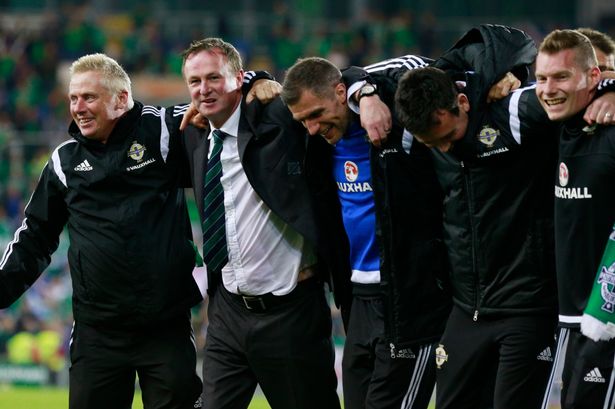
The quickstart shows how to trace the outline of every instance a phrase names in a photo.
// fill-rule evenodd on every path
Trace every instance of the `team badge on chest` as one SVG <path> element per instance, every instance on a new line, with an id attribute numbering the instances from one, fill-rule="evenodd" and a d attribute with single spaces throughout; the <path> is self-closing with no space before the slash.
<path id="1" fill-rule="evenodd" d="M 485 145 L 489 148 L 493 146 L 500 132 L 492 128 L 488 124 L 481 129 L 481 130 L 478 136 L 479 141 Z"/>
<path id="2" fill-rule="evenodd" d="M 140 162 L 143 158 L 146 150 L 145 146 L 142 145 L 134 141 L 130 147 L 128 152 L 128 156 L 132 159 L 138 162 Z"/>
<path id="3" fill-rule="evenodd" d="M 564 187 L 568 184 L 569 176 L 569 172 L 567 167 L 565 163 L 561 162 L 559 166 L 559 180 L 560 186 Z"/>
<path id="4" fill-rule="evenodd" d="M 359 173 L 359 171 L 358 167 L 355 162 L 350 161 L 346 161 L 344 164 L 344 173 L 347 181 L 352 182 L 356 181 L 358 177 Z"/>

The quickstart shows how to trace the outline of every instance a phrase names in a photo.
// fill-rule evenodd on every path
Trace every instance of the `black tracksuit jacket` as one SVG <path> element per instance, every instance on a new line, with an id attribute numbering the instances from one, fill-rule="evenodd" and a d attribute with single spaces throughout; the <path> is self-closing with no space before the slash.
<path id="1" fill-rule="evenodd" d="M 467 130 L 463 140 L 457 141 L 452 152 L 444 153 L 432 148 L 436 174 L 444 193 L 443 228 L 450 266 L 453 302 L 478 320 L 481 315 L 495 317 L 525 314 L 556 314 L 556 294 L 553 219 L 552 177 L 557 157 L 556 137 L 558 128 L 549 122 L 532 89 L 521 90 L 503 100 L 490 104 L 485 103 L 489 87 L 510 70 L 523 80 L 536 54 L 535 46 L 526 34 L 511 27 L 484 25 L 470 31 L 452 48 L 432 64 L 447 71 L 454 79 L 465 81 L 466 87 L 462 92 L 467 94 L 471 105 Z M 382 64 L 366 68 L 373 80 L 383 76 L 394 82 L 410 67 Z"/>
<path id="2" fill-rule="evenodd" d="M 73 121 L 68 131 L 73 138 L 61 144 L 54 150 L 26 207 L 24 220 L 0 261 L 0 308 L 8 307 L 30 287 L 50 262 L 51 255 L 57 248 L 59 235 L 66 225 L 69 236 L 68 260 L 73 287 L 73 311 L 75 320 L 90 324 L 114 326 L 132 326 L 147 325 L 186 315 L 191 307 L 201 300 L 200 294 L 192 277 L 195 255 L 191 242 L 192 237 L 182 186 L 187 182 L 178 128 L 186 105 L 164 108 L 143 105 L 135 101 L 135 106 L 118 121 L 106 144 L 84 138 Z"/>

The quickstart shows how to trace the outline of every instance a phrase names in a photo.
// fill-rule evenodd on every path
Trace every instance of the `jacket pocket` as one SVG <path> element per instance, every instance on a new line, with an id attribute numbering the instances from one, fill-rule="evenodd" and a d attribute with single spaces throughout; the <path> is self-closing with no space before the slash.
<path id="1" fill-rule="evenodd" d="M 68 258 L 73 287 L 73 294 L 76 299 L 82 302 L 90 301 L 91 299 L 85 275 L 83 272 L 83 263 L 82 259 L 84 256 L 80 250 L 76 250 L 74 251 L 69 251 Z"/>

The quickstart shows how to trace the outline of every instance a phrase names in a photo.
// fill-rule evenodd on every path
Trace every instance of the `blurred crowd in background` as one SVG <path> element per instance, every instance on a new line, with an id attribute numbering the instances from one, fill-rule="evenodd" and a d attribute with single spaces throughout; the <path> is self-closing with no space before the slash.
<path id="1" fill-rule="evenodd" d="M 477 12 L 472 18 L 450 16 L 440 17 L 434 11 L 405 9 L 402 1 L 384 1 L 378 11 L 366 0 L 341 0 L 333 10 L 326 1 L 271 1 L 269 12 L 254 11 L 254 1 L 246 0 L 238 3 L 246 10 L 223 14 L 221 6 L 208 7 L 207 2 L 176 1 L 177 13 L 165 6 L 165 2 L 142 2 L 128 11 L 114 9 L 115 2 L 51 1 L 19 0 L 0 5 L 0 247 L 3 251 L 22 221 L 24 207 L 52 148 L 67 138 L 69 120 L 66 79 L 68 65 L 75 59 L 87 53 L 104 52 L 117 59 L 135 82 L 141 76 L 157 83 L 181 84 L 181 52 L 194 39 L 217 35 L 232 43 L 241 51 L 245 68 L 267 70 L 282 81 L 284 72 L 298 57 L 315 55 L 327 58 L 339 66 L 368 64 L 385 58 L 410 53 L 435 57 L 451 45 L 464 31 L 481 22 L 510 24 L 525 30 L 539 43 L 544 34 L 556 27 L 574 27 L 573 12 L 565 8 L 566 1 L 559 2 L 558 13 L 551 13 L 549 18 L 517 17 L 523 10 L 511 10 L 497 21 L 481 19 Z M 58 372 L 62 369 L 71 329 L 71 287 L 66 258 L 67 241 L 64 237 L 49 267 L 35 285 L 11 308 L 0 312 L 0 359 L 16 363 L 43 363 Z M 171 104 L 189 100 L 188 94 L 182 86 L 169 87 L 174 91 L 142 101 L 149 104 Z M 206 316 L 204 306 L 193 311 L 199 351 L 203 345 Z M 457 6 L 462 14 L 464 5 L 481 4 L 470 0 L 447 2 L 450 7 Z M 336 339 L 343 342 L 343 332 L 338 319 L 335 331 Z M 594 27 L 614 34 L 615 25 Z M 201 232 L 196 223 L 193 229 L 197 237 Z M 134 89 L 135 98 L 141 100 L 139 89 Z M 142 94 L 148 96 L 147 81 Z"/>

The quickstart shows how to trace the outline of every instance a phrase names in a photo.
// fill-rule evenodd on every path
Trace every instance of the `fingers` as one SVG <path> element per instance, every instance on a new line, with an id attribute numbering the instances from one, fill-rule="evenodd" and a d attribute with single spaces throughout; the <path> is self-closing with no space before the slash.
<path id="1" fill-rule="evenodd" d="M 491 88 L 487 97 L 487 102 L 489 103 L 500 99 L 506 96 L 510 91 L 510 87 L 506 84 L 499 84 L 496 86 Z"/>
<path id="2" fill-rule="evenodd" d="M 514 90 L 519 88 L 522 82 L 509 72 L 497 83 L 490 88 L 487 98 L 487 102 L 492 102 L 503 98 L 510 94 Z"/>
<path id="3" fill-rule="evenodd" d="M 603 109 L 596 109 L 592 110 L 588 109 L 584 115 L 584 120 L 590 124 L 596 123 L 604 125 L 610 125 L 615 123 L 615 113 L 606 111 Z"/>
<path id="4" fill-rule="evenodd" d="M 203 116 L 199 112 L 192 103 L 185 112 L 179 127 L 180 131 L 183 131 L 190 124 L 198 128 L 203 129 L 207 129 L 209 126 L 209 121 Z"/>
<path id="5" fill-rule="evenodd" d="M 368 133 L 369 140 L 374 146 L 379 147 L 386 141 L 386 134 L 383 135 L 383 133 L 377 132 L 370 133 Z"/>
<path id="6" fill-rule="evenodd" d="M 191 103 L 187 110 L 186 111 L 182 119 L 180 126 L 180 130 L 182 131 L 191 123 L 193 118 L 198 114 L 198 110 L 196 109 L 192 103 Z"/>
<path id="7" fill-rule="evenodd" d="M 372 127 L 368 129 L 366 129 L 369 140 L 374 146 L 379 147 L 387 140 L 388 136 L 392 129 L 390 124 L 381 125 L 383 124 L 377 124 Z"/>
<path id="8" fill-rule="evenodd" d="M 252 102 L 256 94 L 256 89 L 255 91 L 254 86 L 248 93 L 246 97 L 246 103 L 248 103 Z"/>
<path id="9" fill-rule="evenodd" d="M 180 130 L 183 131 L 190 122 L 190 120 L 185 114 L 180 124 Z"/>
<path id="10" fill-rule="evenodd" d="M 615 118 L 615 93 L 609 92 L 593 101 L 587 108 L 584 115 L 584 118 L 589 124 L 596 123 L 604 125 L 613 125 Z"/>
<path id="11" fill-rule="evenodd" d="M 387 105 L 382 102 L 378 95 L 372 95 L 360 99 L 360 115 L 361 125 L 367 132 L 369 140 L 374 146 L 379 147 L 386 141 L 388 133 L 392 130 L 392 118 L 390 110 Z"/>
<path id="12" fill-rule="evenodd" d="M 282 88 L 281 84 L 275 81 L 265 79 L 261 79 L 256 81 L 251 89 L 248 93 L 246 97 L 246 103 L 252 102 L 256 97 L 261 103 L 265 104 L 269 103 L 275 99 L 281 92 Z"/>

